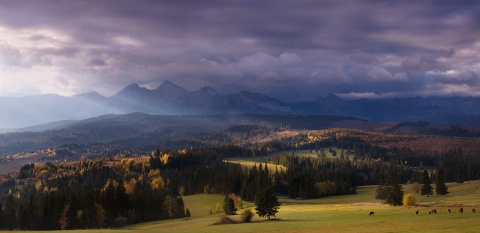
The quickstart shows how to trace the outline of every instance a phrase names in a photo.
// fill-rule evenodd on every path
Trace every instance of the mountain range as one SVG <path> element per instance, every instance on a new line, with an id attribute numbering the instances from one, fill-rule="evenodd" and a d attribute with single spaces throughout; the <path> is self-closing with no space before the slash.
<path id="1" fill-rule="evenodd" d="M 0 118 L 0 130 L 13 129 L 59 121 L 79 120 L 109 114 L 124 114 L 138 112 L 153 115 L 232 115 L 236 114 L 317 115 L 330 115 L 355 117 L 371 121 L 390 122 L 423 121 L 438 124 L 448 124 L 480 126 L 480 97 L 418 97 L 383 99 L 368 99 L 344 100 L 332 94 L 327 94 L 315 100 L 291 103 L 286 103 L 277 99 L 258 93 L 246 91 L 230 94 L 224 94 L 210 87 L 204 87 L 195 91 L 187 90 L 169 81 L 165 81 L 158 88 L 151 90 L 141 87 L 137 84 L 132 84 L 110 97 L 106 97 L 94 92 L 80 94 L 68 97 L 50 94 L 24 97 L 0 97 L 0 107 L 2 111 Z"/>

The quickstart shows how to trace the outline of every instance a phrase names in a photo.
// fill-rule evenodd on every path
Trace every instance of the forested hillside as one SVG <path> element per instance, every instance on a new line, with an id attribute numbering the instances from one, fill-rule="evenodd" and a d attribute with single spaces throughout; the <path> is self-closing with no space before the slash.
<path id="1" fill-rule="evenodd" d="M 87 119 L 82 121 L 62 122 L 25 129 L 22 131 L 0 134 L 0 156 L 6 156 L 49 148 L 65 148 L 77 155 L 77 159 L 83 155 L 114 155 L 124 150 L 135 150 L 142 153 L 159 148 L 181 149 L 193 147 L 216 146 L 227 144 L 239 144 L 250 143 L 262 137 L 267 138 L 271 133 L 290 130 L 294 131 L 303 130 L 318 130 L 332 128 L 340 128 L 357 129 L 381 132 L 416 135 L 420 134 L 462 137 L 480 137 L 480 128 L 452 125 L 433 125 L 426 122 L 371 122 L 356 118 L 332 116 L 270 115 L 190 116 L 162 116 L 133 113 L 124 115 L 108 115 Z M 243 131 L 242 127 L 249 131 L 243 139 L 238 138 Z"/>
<path id="2" fill-rule="evenodd" d="M 0 134 L 0 156 L 8 155 L 64 145 L 73 144 L 81 145 L 102 143 L 104 147 L 114 151 L 142 147 L 148 145 L 154 145 L 149 150 L 155 149 L 159 143 L 163 147 L 175 140 L 195 139 L 196 135 L 225 130 L 231 127 L 241 125 L 265 126 L 283 129 L 321 129 L 337 127 L 347 127 L 363 129 L 381 127 L 388 124 L 376 123 L 348 117 L 320 116 L 261 115 L 203 116 L 166 116 L 150 115 L 139 113 L 134 113 L 123 115 L 109 115 L 78 121 L 41 131 L 36 130 L 15 132 Z"/>

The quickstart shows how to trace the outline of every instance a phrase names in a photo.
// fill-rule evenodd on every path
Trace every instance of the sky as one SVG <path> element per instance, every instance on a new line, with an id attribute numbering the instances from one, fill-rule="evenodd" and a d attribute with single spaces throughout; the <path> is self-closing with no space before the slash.
<path id="1" fill-rule="evenodd" d="M 210 1 L 104 0 L 0 0 L 0 96 L 18 97 L 51 93 L 65 96 L 94 91 L 109 97 L 133 82 L 152 90 L 168 80 L 189 90 L 197 90 L 208 85 L 223 93 L 234 93 L 244 90 L 261 93 L 289 102 L 316 99 L 326 93 L 333 93 L 344 98 L 386 98 L 416 96 L 480 96 L 480 1 L 446 0 L 394 0 L 343 1 L 335 0 L 284 0 L 266 1 L 214 0 Z"/>

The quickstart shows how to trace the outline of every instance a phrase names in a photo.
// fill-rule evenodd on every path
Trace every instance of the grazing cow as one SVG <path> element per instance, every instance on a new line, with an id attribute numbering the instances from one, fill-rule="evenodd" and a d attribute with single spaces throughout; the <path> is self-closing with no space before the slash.
<path id="1" fill-rule="evenodd" d="M 374 212 L 370 212 L 369 215 L 370 216 L 374 215 Z"/>
<path id="2" fill-rule="evenodd" d="M 448 213 L 450 214 L 451 213 L 451 209 L 448 209 Z"/>
<path id="3" fill-rule="evenodd" d="M 463 213 L 463 208 L 460 208 L 459 211 L 459 213 Z"/>
<path id="4" fill-rule="evenodd" d="M 415 214 L 416 215 L 418 215 L 419 211 L 417 210 Z"/>
<path id="5" fill-rule="evenodd" d="M 476 212 L 475 208 L 472 208 L 472 213 L 476 213 Z"/>

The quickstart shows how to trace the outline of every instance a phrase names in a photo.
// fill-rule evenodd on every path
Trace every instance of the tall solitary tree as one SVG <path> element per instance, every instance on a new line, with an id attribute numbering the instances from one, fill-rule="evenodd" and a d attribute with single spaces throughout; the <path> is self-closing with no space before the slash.
<path id="1" fill-rule="evenodd" d="M 402 186 L 399 184 L 398 180 L 398 176 L 396 172 L 397 171 L 391 170 L 393 171 L 390 171 L 384 184 L 377 189 L 376 198 L 381 200 L 386 203 L 394 206 L 398 206 L 403 204 L 403 196 L 404 194 Z"/>
<path id="2" fill-rule="evenodd" d="M 255 207 L 256 212 L 260 217 L 264 217 L 265 215 L 269 220 L 271 216 L 275 216 L 278 211 L 280 204 L 276 195 L 272 187 L 268 186 L 264 189 L 263 189 L 259 196 L 258 200 L 256 203 L 256 209 Z"/>
<path id="3" fill-rule="evenodd" d="M 449 193 L 448 190 L 447 186 L 445 184 L 445 174 L 443 169 L 441 169 L 437 171 L 437 178 L 435 184 L 436 184 L 435 189 L 436 194 L 439 195 L 445 195 Z"/>
<path id="4" fill-rule="evenodd" d="M 427 170 L 424 170 L 422 176 L 422 180 L 421 195 L 426 195 L 428 196 L 433 194 L 433 188 L 432 188 L 430 179 L 429 174 Z"/>

